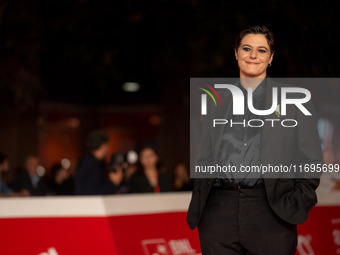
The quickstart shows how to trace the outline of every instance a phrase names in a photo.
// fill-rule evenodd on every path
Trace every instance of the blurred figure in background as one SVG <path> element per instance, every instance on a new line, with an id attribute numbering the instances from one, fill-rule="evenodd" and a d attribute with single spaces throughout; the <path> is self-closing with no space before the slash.
<path id="1" fill-rule="evenodd" d="M 136 172 L 137 171 L 138 155 L 136 152 L 131 150 L 131 151 L 128 152 L 126 158 L 127 156 L 127 167 L 125 171 L 125 180 L 127 183 Z"/>
<path id="2" fill-rule="evenodd" d="M 6 184 L 2 179 L 3 175 L 9 171 L 9 162 L 6 155 L 0 153 L 0 194 L 8 194 L 12 193 L 12 191 Z"/>
<path id="3" fill-rule="evenodd" d="M 175 191 L 190 191 L 193 189 L 193 185 L 191 180 L 186 166 L 184 162 L 180 161 L 176 163 L 174 169 L 174 187 Z"/>
<path id="4" fill-rule="evenodd" d="M 51 169 L 51 177 L 48 181 L 48 186 L 49 192 L 53 195 L 74 195 L 74 180 L 70 174 L 70 172 L 61 165 L 63 164 L 58 163 L 54 165 L 53 165 Z"/>
<path id="5" fill-rule="evenodd" d="M 0 154 L 0 196 L 4 197 L 4 196 L 8 197 L 19 196 L 27 196 L 30 194 L 26 191 L 25 191 L 17 193 L 13 192 L 13 190 L 7 186 L 7 185 L 3 180 L 2 178 L 4 174 L 8 173 L 10 166 L 9 161 L 6 155 L 1 153 Z"/>
<path id="6" fill-rule="evenodd" d="M 125 171 L 125 181 L 128 182 L 129 182 L 131 178 L 137 171 L 137 164 L 128 164 L 127 169 Z"/>
<path id="7" fill-rule="evenodd" d="M 111 155 L 110 161 L 106 169 L 109 176 L 113 176 L 109 178 L 119 178 L 119 179 L 116 192 L 114 192 L 118 194 L 127 193 L 128 188 L 126 184 L 125 178 L 125 174 L 128 167 L 128 162 L 126 161 L 126 157 L 123 153 L 119 152 L 116 152 Z"/>
<path id="8" fill-rule="evenodd" d="M 155 193 L 160 192 L 173 191 L 173 189 L 170 178 L 168 174 L 161 171 L 159 171 L 158 164 L 159 158 L 156 152 L 152 147 L 146 147 L 140 151 L 140 167 L 135 174 L 131 177 L 130 182 L 130 193 L 150 193 L 154 192 Z"/>
<path id="9" fill-rule="evenodd" d="M 108 135 L 103 131 L 94 131 L 89 134 L 87 139 L 86 144 L 91 154 L 85 158 L 80 164 L 77 170 L 75 180 L 76 195 L 90 195 L 113 194 L 117 192 L 121 183 L 123 179 L 123 175 L 122 171 L 115 171 L 117 172 L 110 171 L 107 177 L 104 171 L 106 170 L 104 160 L 108 152 L 109 147 L 108 143 L 109 139 Z"/>
<path id="10" fill-rule="evenodd" d="M 39 161 L 38 157 L 34 156 L 28 156 L 25 161 L 25 168 L 20 171 L 14 186 L 14 189 L 19 192 L 27 192 L 32 196 L 43 196 L 47 195 L 47 188 L 45 179 L 43 176 L 39 176 L 38 173 Z"/>

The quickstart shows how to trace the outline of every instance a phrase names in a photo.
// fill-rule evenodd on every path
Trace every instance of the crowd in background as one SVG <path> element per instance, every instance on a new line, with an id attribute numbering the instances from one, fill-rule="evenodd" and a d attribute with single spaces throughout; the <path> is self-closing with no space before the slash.
<path id="1" fill-rule="evenodd" d="M 190 179 L 188 170 L 184 162 L 178 161 L 172 170 L 171 173 L 160 164 L 159 155 L 153 147 L 149 146 L 145 146 L 140 150 L 139 155 L 118 153 L 112 154 L 109 163 L 105 162 L 109 149 L 109 137 L 104 131 L 98 130 L 90 133 L 87 138 L 86 143 L 89 152 L 87 156 L 80 160 L 75 175 L 72 175 L 68 168 L 61 163 L 57 163 L 45 174 L 39 170 L 40 164 L 39 158 L 34 155 L 29 155 L 11 183 L 6 183 L 2 177 L 8 173 L 10 168 L 10 162 L 5 154 L 0 153 L 0 196 L 4 197 L 23 196 L 71 195 L 98 195 L 113 194 L 136 193 L 152 193 L 176 191 L 188 191 L 193 189 L 192 182 Z"/>

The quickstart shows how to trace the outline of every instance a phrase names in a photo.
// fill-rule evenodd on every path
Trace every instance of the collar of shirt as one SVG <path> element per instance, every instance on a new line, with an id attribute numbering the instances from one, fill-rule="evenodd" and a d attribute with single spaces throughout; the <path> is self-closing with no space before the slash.
<path id="1" fill-rule="evenodd" d="M 253 92 L 253 99 L 257 100 L 255 101 L 260 101 L 262 100 L 266 90 L 266 82 L 267 78 L 266 76 L 256 88 Z M 247 97 L 247 91 L 242 85 L 239 80 L 237 84 L 237 85 L 242 91 L 245 96 L 246 99 Z"/>

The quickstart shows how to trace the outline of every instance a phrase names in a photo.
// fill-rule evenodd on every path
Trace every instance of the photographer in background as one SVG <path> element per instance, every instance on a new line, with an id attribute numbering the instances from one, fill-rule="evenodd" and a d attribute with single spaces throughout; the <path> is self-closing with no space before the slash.
<path id="1" fill-rule="evenodd" d="M 75 187 L 76 195 L 92 195 L 115 194 L 119 189 L 121 183 L 123 179 L 123 171 L 109 172 L 108 177 L 105 173 L 105 164 L 104 160 L 108 152 L 109 144 L 108 146 L 109 139 L 108 135 L 102 131 L 94 131 L 89 134 L 86 143 L 87 147 L 90 151 L 90 155 L 85 158 L 80 164 L 77 170 L 75 178 Z"/>
<path id="2" fill-rule="evenodd" d="M 48 180 L 47 182 L 49 190 L 52 196 L 53 195 L 74 195 L 74 179 L 71 175 L 68 169 L 64 168 L 62 164 L 58 163 L 57 163 L 52 166 L 51 171 L 51 176 Z"/>
<path id="3" fill-rule="evenodd" d="M 116 152 L 111 155 L 110 161 L 106 169 L 111 181 L 115 182 L 113 183 L 118 183 L 116 193 L 123 194 L 121 193 L 126 193 L 128 192 L 128 188 L 126 184 L 126 176 L 127 170 L 129 166 L 128 160 L 126 154 L 120 152 Z"/>

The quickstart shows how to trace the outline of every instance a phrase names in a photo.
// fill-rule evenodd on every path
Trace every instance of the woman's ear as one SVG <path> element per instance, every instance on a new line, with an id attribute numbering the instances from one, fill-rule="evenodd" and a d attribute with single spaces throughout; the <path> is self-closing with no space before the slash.
<path id="1" fill-rule="evenodd" d="M 271 54 L 270 61 L 271 63 L 273 60 L 274 50 Z"/>
<path id="2" fill-rule="evenodd" d="M 238 56 L 236 48 L 234 49 L 235 53 L 235 57 L 237 61 L 238 60 Z"/>

